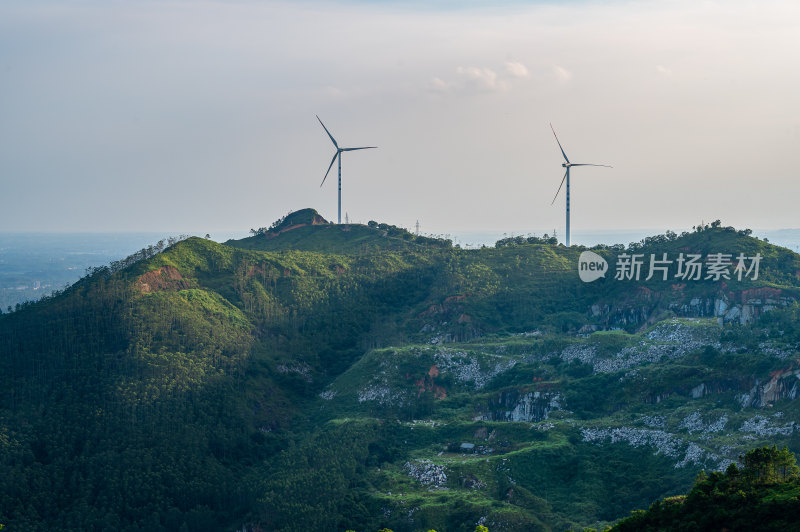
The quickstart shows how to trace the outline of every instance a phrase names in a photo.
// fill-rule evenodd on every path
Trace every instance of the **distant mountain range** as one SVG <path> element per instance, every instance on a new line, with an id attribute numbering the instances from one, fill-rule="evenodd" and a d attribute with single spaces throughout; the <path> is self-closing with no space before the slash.
<path id="1" fill-rule="evenodd" d="M 682 234 L 655 235 L 629 246 L 565 247 L 542 237 L 507 237 L 493 247 L 460 250 L 451 240 L 420 236 L 384 223 L 332 225 L 308 208 L 224 244 L 196 237 L 136 254 L 108 268 L 99 268 L 56 295 L 0 317 L 0 522 L 12 530 L 318 530 L 473 531 L 478 523 L 494 530 L 560 530 L 609 524 L 661 498 L 687 492 L 700 470 L 724 470 L 749 448 L 772 443 L 800 452 L 800 304 L 800 255 L 717 223 Z M 607 273 L 590 282 L 580 280 L 580 263 Z"/>

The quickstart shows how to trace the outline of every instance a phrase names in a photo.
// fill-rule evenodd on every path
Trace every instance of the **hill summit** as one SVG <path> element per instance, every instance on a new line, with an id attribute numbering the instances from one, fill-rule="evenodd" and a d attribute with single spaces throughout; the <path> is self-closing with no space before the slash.
<path id="1" fill-rule="evenodd" d="M 282 218 L 275 221 L 265 233 L 270 233 L 276 235 L 300 227 L 312 225 L 322 225 L 332 223 L 324 219 L 314 208 L 306 208 L 297 211 L 291 212 Z M 262 232 L 263 228 L 256 231 L 251 230 L 251 232 Z"/>
<path id="2" fill-rule="evenodd" d="M 453 243 L 449 240 L 418 235 L 393 225 L 371 221 L 366 224 L 334 224 L 326 220 L 314 208 L 305 208 L 288 214 L 272 223 L 270 227 L 264 227 L 250 230 L 251 236 L 243 239 L 226 241 L 225 245 L 239 248 L 263 251 L 296 250 L 335 253 L 349 253 L 379 250 L 407 250 L 428 247 L 449 248 Z"/>

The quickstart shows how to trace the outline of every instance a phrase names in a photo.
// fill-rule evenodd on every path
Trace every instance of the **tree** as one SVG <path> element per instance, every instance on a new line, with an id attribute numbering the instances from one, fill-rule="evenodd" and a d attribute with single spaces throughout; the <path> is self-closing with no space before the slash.
<path id="1" fill-rule="evenodd" d="M 792 478 L 796 478 L 800 472 L 800 468 L 796 465 L 796 460 L 794 456 L 785 445 L 781 450 L 774 445 L 771 447 L 765 446 L 748 451 L 741 459 L 743 465 L 742 476 L 750 482 L 764 484 L 782 482 Z"/>

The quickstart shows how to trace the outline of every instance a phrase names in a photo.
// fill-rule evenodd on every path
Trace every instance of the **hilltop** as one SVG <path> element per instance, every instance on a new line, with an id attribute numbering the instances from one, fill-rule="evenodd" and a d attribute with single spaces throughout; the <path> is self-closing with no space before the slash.
<path id="1" fill-rule="evenodd" d="M 423 247 L 433 247 L 448 248 L 453 246 L 450 240 L 427 237 L 413 234 L 403 229 L 392 225 L 370 221 L 367 225 L 357 224 L 333 224 L 324 219 L 316 210 L 308 208 L 290 213 L 275 222 L 268 228 L 251 229 L 251 237 L 238 240 L 228 240 L 225 244 L 233 247 L 263 251 L 295 250 L 334 253 L 363 253 L 376 250 L 411 250 Z"/>
<path id="2" fill-rule="evenodd" d="M 506 239 L 493 248 L 461 250 L 441 240 L 424 240 L 387 224 L 332 226 L 311 209 L 291 214 L 246 239 L 220 244 L 196 237 L 145 251 L 94 272 L 60 294 L 0 317 L 0 521 L 10 529 L 231 530 L 247 527 L 271 530 L 473 530 L 479 520 L 494 530 L 554 530 L 610 523 L 658 499 L 687 491 L 700 470 L 723 470 L 752 446 L 775 443 L 800 452 L 800 403 L 796 402 L 800 367 L 800 256 L 716 223 L 690 233 L 657 235 L 631 246 L 597 247 L 590 250 L 609 264 L 607 276 L 585 284 L 576 273 L 584 249 L 531 238 Z M 698 254 L 703 275 L 676 279 L 679 260 Z M 615 276 L 629 258 L 644 261 L 640 279 Z M 650 258 L 671 261 L 667 280 L 659 273 L 646 281 Z M 716 254 L 731 255 L 727 277 L 713 275 Z M 736 274 L 736 257 L 741 255 L 745 269 Z"/>

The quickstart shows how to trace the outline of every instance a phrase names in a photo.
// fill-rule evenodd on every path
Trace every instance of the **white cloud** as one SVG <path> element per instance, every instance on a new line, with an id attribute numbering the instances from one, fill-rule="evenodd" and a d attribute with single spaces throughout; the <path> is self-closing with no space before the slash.
<path id="1" fill-rule="evenodd" d="M 487 92 L 502 91 L 508 90 L 511 86 L 508 82 L 498 79 L 497 73 L 488 68 L 472 67 L 463 67 L 459 66 L 456 71 L 466 79 L 466 87 L 469 89 L 474 89 Z"/>
<path id="2" fill-rule="evenodd" d="M 656 70 L 662 75 L 666 77 L 668 77 L 672 76 L 672 70 L 668 68 L 661 65 L 656 65 Z"/>
<path id="3" fill-rule="evenodd" d="M 445 81 L 437 77 L 433 77 L 429 84 L 429 89 L 434 92 L 442 93 L 449 92 L 451 88 Z"/>
<path id="4" fill-rule="evenodd" d="M 500 75 L 494 70 L 488 67 L 466 66 L 459 66 L 455 69 L 459 77 L 450 81 L 446 81 L 439 77 L 433 77 L 429 84 L 429 90 L 441 93 L 449 92 L 472 93 L 485 93 L 504 92 L 513 88 L 507 76 Z M 520 63 L 506 63 L 506 69 L 513 77 L 527 77 L 528 73 L 526 67 Z"/>
<path id="5" fill-rule="evenodd" d="M 560 66 L 556 65 L 553 68 L 556 77 L 560 82 L 565 83 L 571 80 L 573 76 L 572 72 Z"/>
<path id="6" fill-rule="evenodd" d="M 530 73 L 525 65 L 519 62 L 515 62 L 507 61 L 505 64 L 506 71 L 512 76 L 518 78 L 526 78 L 530 77 Z"/>

